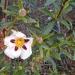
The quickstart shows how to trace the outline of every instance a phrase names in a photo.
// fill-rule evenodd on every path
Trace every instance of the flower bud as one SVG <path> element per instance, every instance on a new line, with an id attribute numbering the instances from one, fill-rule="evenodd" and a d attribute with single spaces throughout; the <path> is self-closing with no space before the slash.
<path id="1" fill-rule="evenodd" d="M 43 42 L 43 38 L 41 37 L 37 37 L 37 39 L 36 39 L 39 44 L 40 42 L 40 44 Z"/>
<path id="2" fill-rule="evenodd" d="M 27 13 L 25 9 L 23 8 L 19 10 L 19 15 L 22 16 L 26 16 Z"/>

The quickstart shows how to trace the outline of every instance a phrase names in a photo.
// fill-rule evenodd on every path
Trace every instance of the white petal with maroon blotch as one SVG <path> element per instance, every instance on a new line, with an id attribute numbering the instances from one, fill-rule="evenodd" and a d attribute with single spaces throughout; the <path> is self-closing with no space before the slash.
<path id="1" fill-rule="evenodd" d="M 32 50 L 31 46 L 33 41 L 33 38 L 29 37 L 31 38 L 25 38 L 29 40 L 26 44 L 25 42 L 25 47 L 28 49 L 23 49 L 20 57 L 21 57 L 21 59 L 25 60 L 27 58 L 32 54 Z"/>
<path id="2" fill-rule="evenodd" d="M 24 60 L 28 58 L 28 56 L 29 58 L 32 53 L 32 51 L 31 47 L 29 48 L 26 49 L 28 50 L 23 49 L 20 56 L 22 60 L 23 59 Z"/>
<path id="3" fill-rule="evenodd" d="M 11 47 L 15 46 L 15 44 L 11 42 L 11 40 L 16 38 L 15 37 L 14 35 L 10 35 L 10 36 L 5 37 L 4 41 L 4 45 Z"/>
<path id="4" fill-rule="evenodd" d="M 7 47 L 4 52 L 5 54 L 6 55 L 10 58 L 12 59 L 17 58 L 21 55 L 22 50 L 20 49 L 19 48 L 16 52 L 15 49 L 15 47 Z"/>
<path id="5" fill-rule="evenodd" d="M 26 48 L 27 47 L 31 47 L 33 40 L 33 38 L 32 37 L 28 38 L 25 38 L 29 40 L 27 43 L 25 43 Z"/>

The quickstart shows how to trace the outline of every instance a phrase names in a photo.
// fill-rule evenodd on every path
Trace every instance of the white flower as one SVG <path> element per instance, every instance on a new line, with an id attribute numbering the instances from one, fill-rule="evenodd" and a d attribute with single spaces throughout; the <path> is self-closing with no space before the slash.
<path id="1" fill-rule="evenodd" d="M 31 37 L 26 37 L 26 35 L 18 31 L 12 30 L 12 34 L 9 36 L 5 37 L 4 41 L 4 45 L 8 46 L 7 47 L 4 51 L 5 55 L 6 55 L 10 58 L 12 59 L 16 58 L 20 58 L 19 57 L 24 60 L 29 57 L 32 53 L 32 48 L 31 47 L 33 40 L 33 38 Z"/>

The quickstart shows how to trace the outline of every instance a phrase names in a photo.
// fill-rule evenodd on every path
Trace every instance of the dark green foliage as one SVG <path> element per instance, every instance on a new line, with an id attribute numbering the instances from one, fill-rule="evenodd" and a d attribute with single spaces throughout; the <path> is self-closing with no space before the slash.
<path id="1" fill-rule="evenodd" d="M 12 5 L 8 5 L 6 10 L 8 11 L 6 12 L 3 11 L 6 9 L 3 9 L 2 13 L 0 13 L 0 14 L 4 13 L 6 13 L 6 15 L 5 20 L 1 19 L 0 24 L 0 29 L 6 28 L 8 30 L 7 33 L 8 36 L 11 32 L 9 31 L 12 29 L 18 30 L 22 32 L 28 36 L 32 36 L 34 39 L 33 47 L 32 49 L 33 53 L 32 56 L 24 61 L 22 61 L 18 59 L 16 59 L 9 61 L 6 60 L 3 51 L 6 48 L 1 49 L 0 54 L 0 75 L 64 75 L 72 75 L 72 74 L 75 69 L 75 62 L 74 64 L 75 56 L 75 25 L 74 27 L 75 19 L 74 15 L 75 7 L 75 0 L 18 0 L 18 2 L 12 2 Z M 30 12 L 25 16 L 19 16 L 19 10 L 24 7 L 26 10 Z M 41 36 L 43 41 L 40 44 L 40 41 L 36 38 L 40 38 Z M 70 15 L 71 11 L 74 14 Z M 1 36 L 0 39 L 1 41 Z M 72 64 L 74 65 L 71 65 Z"/>

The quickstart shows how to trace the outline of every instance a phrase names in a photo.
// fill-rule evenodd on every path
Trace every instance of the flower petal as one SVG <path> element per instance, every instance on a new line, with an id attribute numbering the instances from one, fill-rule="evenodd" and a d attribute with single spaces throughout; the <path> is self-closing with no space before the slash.
<path id="1" fill-rule="evenodd" d="M 23 50 L 19 49 L 16 51 L 15 52 L 14 47 L 7 47 L 4 52 L 5 54 L 6 55 L 10 58 L 12 59 L 17 58 L 21 55 L 21 51 Z"/>
<path id="2" fill-rule="evenodd" d="M 31 37 L 29 38 L 25 38 L 30 40 L 26 43 L 25 44 L 26 50 L 24 47 L 23 49 L 20 57 L 22 57 L 20 58 L 24 60 L 27 59 L 32 53 L 31 47 L 33 40 L 33 38 Z"/>
<path id="3" fill-rule="evenodd" d="M 10 41 L 13 39 L 15 39 L 15 36 L 14 35 L 10 35 L 10 36 L 5 37 L 4 41 L 4 45 L 11 47 L 16 45 Z"/>
<path id="4" fill-rule="evenodd" d="M 32 53 L 31 48 L 29 48 L 26 50 L 23 49 L 21 53 L 21 57 L 20 55 L 21 59 L 23 59 L 24 60 L 28 58 Z"/>
<path id="5" fill-rule="evenodd" d="M 25 46 L 29 48 L 30 47 L 31 47 L 33 40 L 33 38 L 32 37 L 28 38 L 25 38 L 30 40 L 26 43 L 25 42 Z"/>
<path id="6" fill-rule="evenodd" d="M 14 36 L 15 35 L 17 37 L 25 37 L 26 39 L 26 35 L 23 33 L 18 31 L 12 30 Z"/>

